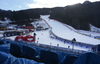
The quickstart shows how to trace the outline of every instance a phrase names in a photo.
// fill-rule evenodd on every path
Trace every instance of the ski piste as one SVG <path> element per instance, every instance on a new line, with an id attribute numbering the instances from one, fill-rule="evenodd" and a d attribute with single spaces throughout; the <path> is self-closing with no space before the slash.
<path id="1" fill-rule="evenodd" d="M 49 26 L 45 26 L 49 28 L 48 30 L 36 31 L 31 34 L 32 33 L 28 34 L 33 36 L 34 33 L 38 34 L 36 35 L 36 39 L 35 43 L 40 44 L 54 46 L 58 46 L 60 49 L 60 47 L 67 48 L 71 50 L 73 46 L 72 41 L 73 38 L 77 39 L 76 40 L 76 42 L 74 42 L 74 50 L 89 51 L 93 51 L 92 48 L 93 48 L 100 43 L 97 42 L 100 42 L 99 40 L 86 36 L 80 34 L 75 32 L 75 31 L 72 30 L 65 26 L 66 25 L 58 21 L 53 19 L 49 19 L 49 17 L 48 19 L 49 15 L 41 15 L 41 17 L 42 21 L 48 25 Z M 10 37 L 6 37 L 9 39 L 15 40 L 15 37 L 17 36 L 14 36 Z M 24 34 L 23 36 L 25 36 Z M 94 43 L 95 42 L 97 43 Z"/>

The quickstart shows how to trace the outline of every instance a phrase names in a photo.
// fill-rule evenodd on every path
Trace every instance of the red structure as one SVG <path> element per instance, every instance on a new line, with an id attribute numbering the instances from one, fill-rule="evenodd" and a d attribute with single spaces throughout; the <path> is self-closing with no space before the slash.
<path id="1" fill-rule="evenodd" d="M 20 41 L 21 40 L 25 41 L 25 37 L 24 37 L 20 35 L 21 36 L 17 36 L 15 39 L 15 41 Z"/>
<path id="2" fill-rule="evenodd" d="M 23 26 L 24 29 L 29 29 L 29 31 L 34 31 L 34 27 L 32 26 Z"/>
<path id="3" fill-rule="evenodd" d="M 22 27 L 25 29 L 29 29 L 29 31 L 34 31 L 34 26 L 31 24 L 26 24 L 26 25 Z"/>
<path id="4" fill-rule="evenodd" d="M 25 41 L 32 42 L 36 41 L 35 40 L 35 37 L 30 35 L 28 35 L 25 37 Z"/>
<path id="5" fill-rule="evenodd" d="M 26 35 L 28 36 L 23 37 L 25 36 L 17 36 L 15 39 L 15 41 L 21 41 L 19 40 L 31 42 L 35 42 L 35 37 L 30 35 Z"/>

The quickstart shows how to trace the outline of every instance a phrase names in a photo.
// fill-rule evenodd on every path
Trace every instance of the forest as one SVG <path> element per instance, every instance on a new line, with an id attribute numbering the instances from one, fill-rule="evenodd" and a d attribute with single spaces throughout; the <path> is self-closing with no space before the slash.
<path id="1" fill-rule="evenodd" d="M 78 3 L 80 4 L 77 4 L 69 6 L 58 8 L 54 8 L 50 14 L 50 18 L 55 19 L 67 24 L 72 26 L 77 29 L 85 30 L 89 30 L 90 29 L 89 24 L 91 24 L 99 28 L 100 28 L 100 24 L 99 26 L 100 22 L 100 2 L 94 2 L 92 3 L 88 1 L 87 1 L 82 4 Z"/>

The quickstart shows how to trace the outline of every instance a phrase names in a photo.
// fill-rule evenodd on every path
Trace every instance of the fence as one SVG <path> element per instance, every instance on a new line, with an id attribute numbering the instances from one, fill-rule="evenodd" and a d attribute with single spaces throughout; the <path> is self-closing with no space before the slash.
<path id="1" fill-rule="evenodd" d="M 96 45 L 88 44 L 82 42 L 78 42 L 76 41 L 75 40 L 74 45 L 87 48 L 91 48 L 94 52 L 97 52 L 97 46 Z M 71 40 L 68 40 L 58 36 L 53 33 L 52 29 L 51 28 L 50 32 L 53 36 L 53 38 L 54 38 L 58 40 L 64 41 L 64 43 L 68 43 L 73 44 Z M 52 36 L 50 37 L 52 38 Z"/>
<path id="2" fill-rule="evenodd" d="M 87 43 L 77 42 L 75 40 L 74 45 L 76 45 L 76 46 L 85 47 L 85 48 L 91 48 L 94 52 L 97 52 L 97 46 L 91 44 L 86 44 Z M 73 44 L 71 40 L 68 40 L 58 36 L 53 33 L 52 29 L 50 29 L 50 34 L 53 35 L 54 37 L 51 36 L 51 38 L 54 38 L 58 40 L 61 40 L 64 41 L 64 43 L 70 43 L 70 44 Z M 71 28 L 61 22 L 58 21 L 59 23 L 63 24 L 65 26 L 71 30 L 73 30 Z M 50 27 L 50 25 L 46 22 L 47 21 L 41 18 L 42 20 L 44 20 L 46 23 Z M 74 52 L 74 50 L 72 50 L 72 52 Z M 55 19 L 52 19 L 52 20 L 55 20 Z M 49 18 L 50 21 L 50 18 Z M 79 52 L 79 50 L 78 51 Z M 56 20 L 57 21 L 57 20 Z M 70 50 L 71 51 L 71 50 Z M 75 51 L 76 52 L 76 51 Z M 81 51 L 80 52 L 81 52 Z"/>
<path id="3" fill-rule="evenodd" d="M 0 50 L 0 57 L 4 58 L 2 59 L 0 59 L 0 62 L 3 62 L 2 64 L 4 63 L 7 64 L 10 62 L 13 63 L 17 64 L 19 63 L 23 64 L 28 58 L 28 61 L 26 61 L 30 63 L 25 63 L 28 64 L 36 64 L 34 63 L 38 64 L 44 64 L 44 63 L 47 64 L 59 64 L 57 63 L 62 64 L 66 64 L 66 63 L 70 64 L 74 64 L 75 62 L 78 58 L 81 59 L 78 57 L 82 57 L 80 56 L 83 52 L 84 53 L 86 52 L 75 50 L 73 51 L 74 53 L 70 52 L 68 52 L 68 50 L 70 51 L 70 49 L 60 47 L 48 45 L 41 44 L 28 42 L 22 41 L 21 42 L 19 41 L 15 42 L 17 41 L 13 41 L 8 40 L 7 41 L 9 41 L 10 45 L 9 46 L 7 43 L 3 43 L 8 45 L 1 45 L 0 44 L 0 49 L 2 46 L 3 51 Z M 94 57 L 94 54 L 92 57 L 95 58 L 95 59 L 99 59 L 99 56 L 96 56 Z M 10 53 L 5 51 L 4 47 L 5 48 L 6 47 L 7 47 L 6 51 L 7 50 L 9 51 L 10 49 Z M 4 42 L 5 41 L 7 40 L 6 39 L 0 39 L 1 40 Z M 78 53 L 74 54 L 76 53 L 74 51 L 81 53 L 81 54 L 76 54 Z M 91 55 L 87 56 L 86 54 L 87 57 L 86 58 L 91 56 Z M 19 62 L 16 62 L 16 58 L 18 61 Z M 31 63 L 29 62 L 32 61 L 33 63 Z M 20 59 L 18 58 L 16 57 L 20 57 Z M 83 59 L 85 60 L 84 57 Z M 30 58 L 31 60 L 29 60 Z M 81 61 L 83 61 L 82 59 Z M 43 63 L 41 63 L 42 61 Z M 25 61 L 24 60 L 25 58 Z"/>

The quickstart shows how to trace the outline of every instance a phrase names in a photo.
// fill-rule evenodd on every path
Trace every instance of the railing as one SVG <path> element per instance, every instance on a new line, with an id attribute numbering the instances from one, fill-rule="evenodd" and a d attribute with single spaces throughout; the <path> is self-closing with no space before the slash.
<path id="1" fill-rule="evenodd" d="M 89 52 L 87 51 L 79 50 L 67 48 L 56 46 L 49 45 L 36 43 L 28 42 L 22 41 L 18 43 L 24 43 L 29 45 L 41 47 L 47 49 L 59 51 L 68 52 L 73 53 L 82 54 L 86 52 Z M 72 45 L 72 41 L 70 40 L 65 39 L 54 34 L 51 28 L 50 31 L 50 35 L 51 33 L 54 37 L 56 39 L 64 41 L 64 43 L 71 43 Z M 95 45 L 87 44 L 80 42 L 74 42 L 74 45 L 78 45 L 87 47 L 96 48 L 96 46 Z M 95 52 L 96 52 L 96 51 L 95 50 Z"/>
<path id="2" fill-rule="evenodd" d="M 97 49 L 96 51 L 97 47 L 96 45 L 88 44 L 82 42 L 78 42 L 76 41 L 75 40 L 74 45 L 77 45 L 81 47 L 90 48 L 95 52 L 97 52 Z M 71 40 L 68 40 L 58 36 L 53 33 L 52 29 L 50 29 L 50 33 L 55 37 L 52 38 L 56 38 L 55 39 L 64 41 L 64 43 L 69 43 L 73 44 Z M 51 35 L 51 37 L 52 37 L 52 36 Z"/>
<path id="3" fill-rule="evenodd" d="M 75 50 L 71 49 L 62 47 L 49 45 L 37 43 L 34 43 L 22 41 L 18 43 L 22 43 L 33 46 L 41 47 L 42 50 L 42 48 L 47 49 L 53 51 L 58 51 L 56 52 L 60 51 L 58 52 L 64 52 L 77 54 L 82 54 L 88 52 L 86 51 L 79 50 L 73 49 Z"/>
<path id="4" fill-rule="evenodd" d="M 97 52 L 97 46 L 91 44 L 86 44 L 87 43 L 77 42 L 76 41 L 73 43 L 74 45 L 79 45 L 81 47 L 91 48 L 94 52 Z M 54 36 L 53 38 L 57 39 L 57 40 L 61 40 L 64 41 L 64 43 L 71 43 L 72 44 L 72 41 L 71 40 L 65 39 L 64 38 L 58 36 L 53 33 L 52 29 L 50 28 L 50 34 Z M 75 53 L 76 51 L 75 49 L 73 50 L 71 49 L 71 50 L 68 48 L 68 50 L 70 50 L 70 51 Z M 43 20 L 47 23 L 47 25 L 49 25 L 49 27 L 51 26 L 46 22 L 47 21 L 41 18 Z M 62 24 L 72 30 L 71 28 L 63 24 L 63 23 L 60 22 Z M 78 52 L 82 52 L 81 50 L 78 50 Z M 59 47 L 59 48 L 61 48 Z M 49 19 L 50 19 L 50 18 Z M 53 19 L 54 20 L 54 19 Z M 59 22 L 59 21 L 58 21 Z M 52 37 L 52 36 L 51 36 Z M 84 51 L 83 52 L 84 52 Z"/>

